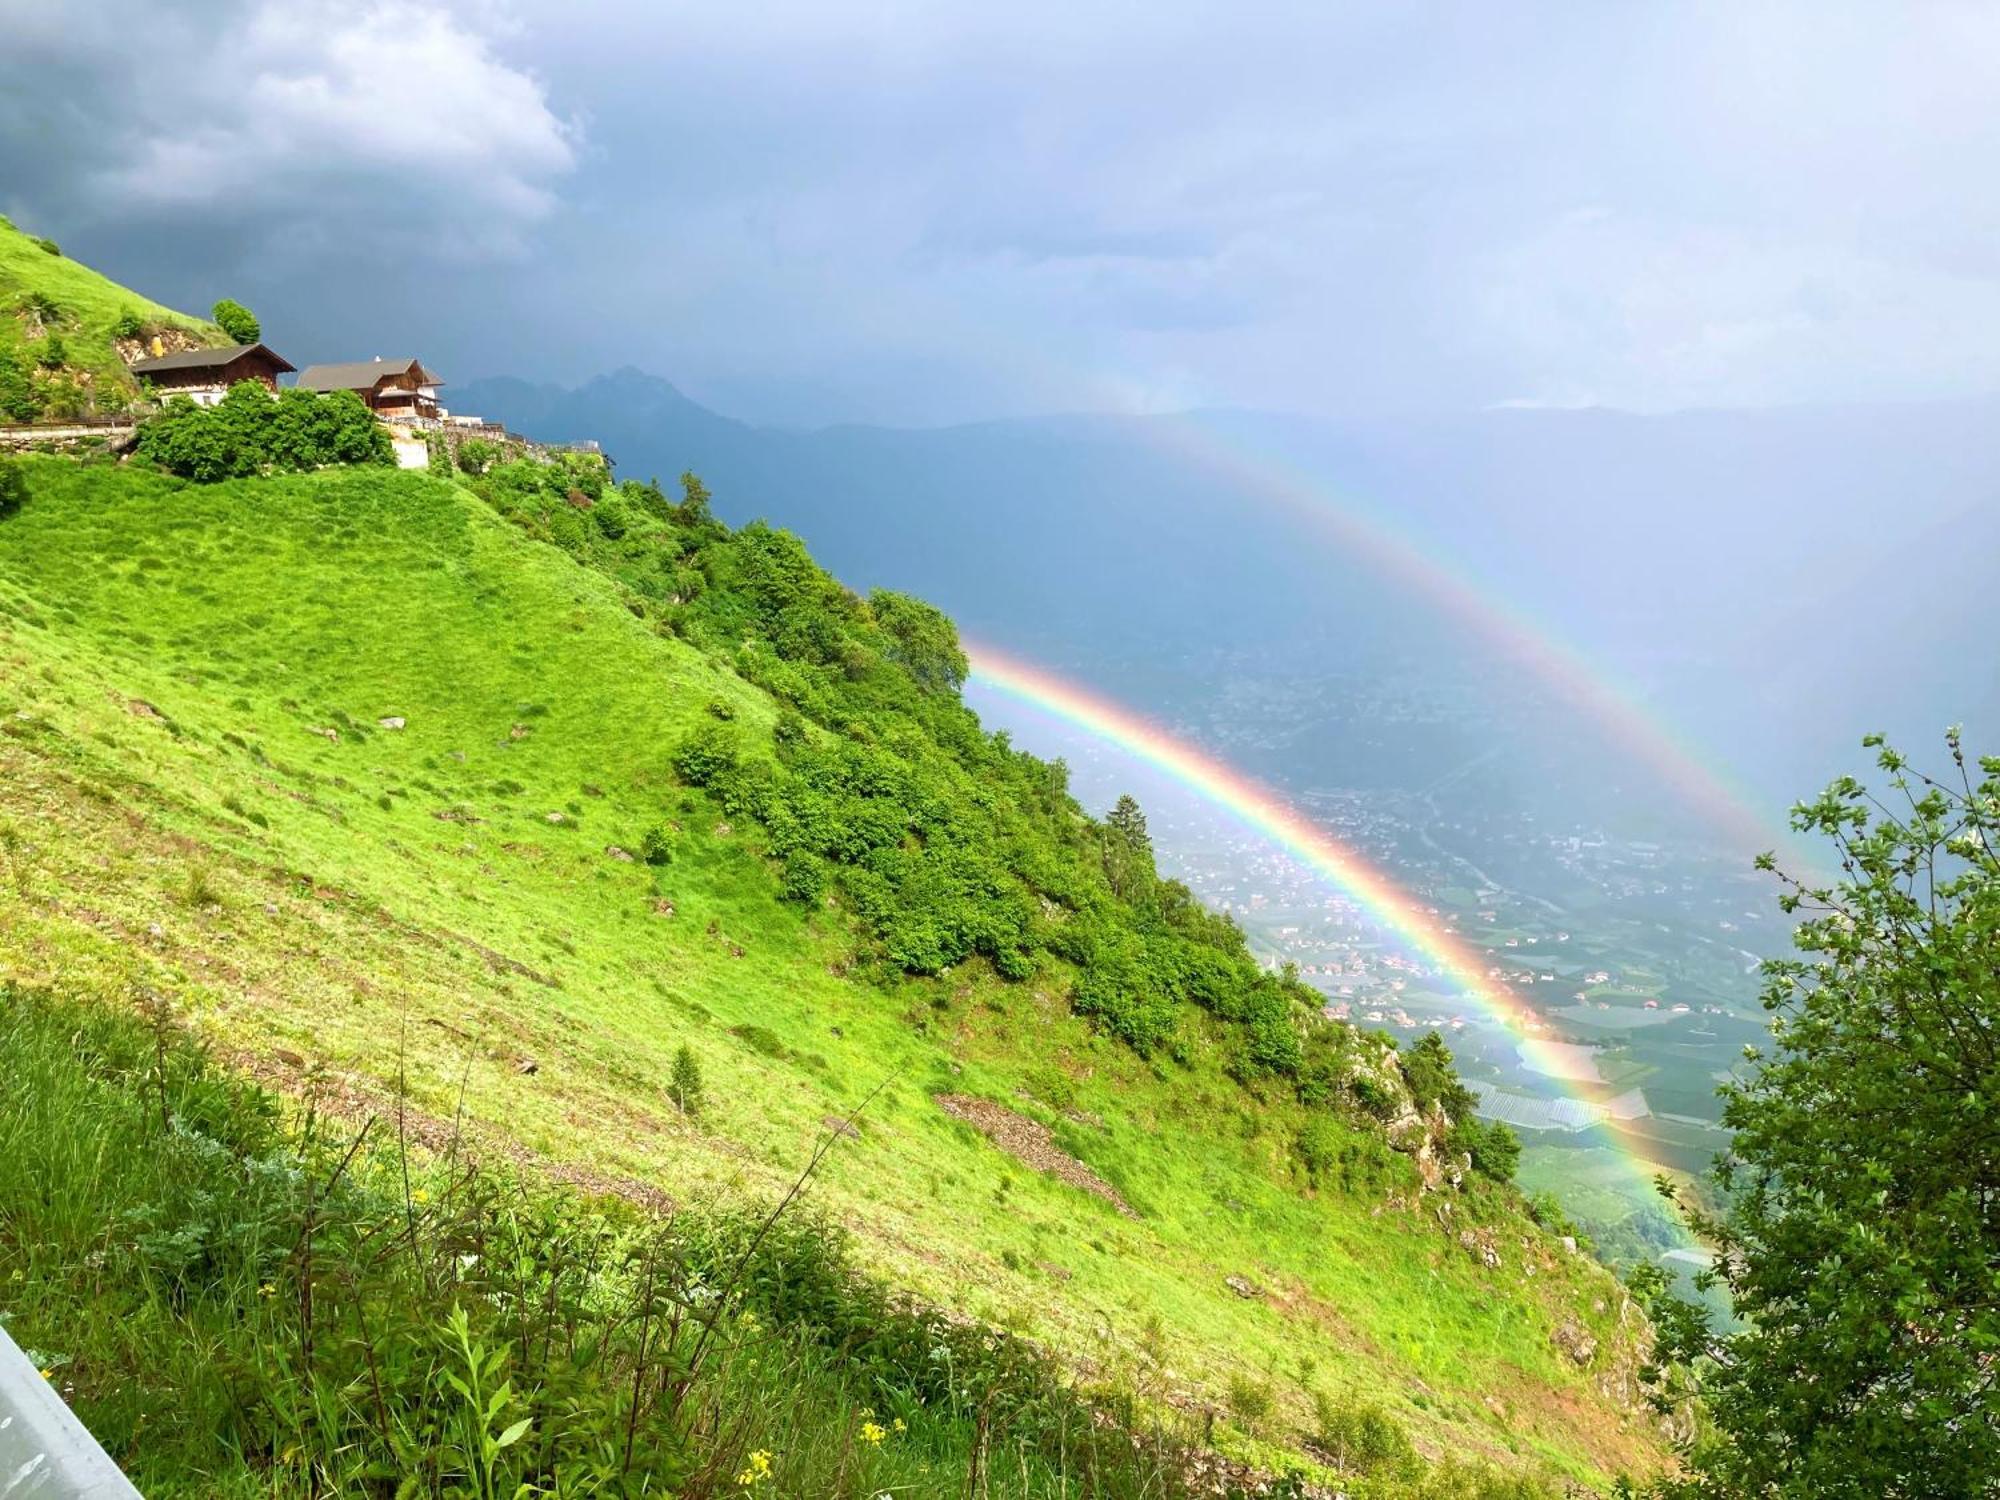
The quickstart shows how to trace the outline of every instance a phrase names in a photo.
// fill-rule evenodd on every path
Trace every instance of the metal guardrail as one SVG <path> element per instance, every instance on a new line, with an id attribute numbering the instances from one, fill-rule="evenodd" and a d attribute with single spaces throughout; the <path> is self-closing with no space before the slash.
<path id="1" fill-rule="evenodd" d="M 0 1327 L 0 1500 L 143 1500 L 135 1488 L 10 1337 Z"/>

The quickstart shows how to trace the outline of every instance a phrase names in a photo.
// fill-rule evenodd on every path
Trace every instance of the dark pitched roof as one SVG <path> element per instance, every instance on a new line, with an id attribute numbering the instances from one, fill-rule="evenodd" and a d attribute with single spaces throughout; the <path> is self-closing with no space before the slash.
<path id="1" fill-rule="evenodd" d="M 372 389 L 384 376 L 414 372 L 422 384 L 439 384 L 438 379 L 415 358 L 378 360 L 313 365 L 304 371 L 296 383 L 299 388 L 321 393 L 344 390 L 359 391 Z"/>
<path id="2" fill-rule="evenodd" d="M 146 375 L 163 372 L 220 369 L 249 354 L 260 352 L 267 357 L 279 372 L 293 371 L 296 367 L 260 342 L 254 344 L 190 350 L 135 361 L 128 367 L 133 375 Z"/>

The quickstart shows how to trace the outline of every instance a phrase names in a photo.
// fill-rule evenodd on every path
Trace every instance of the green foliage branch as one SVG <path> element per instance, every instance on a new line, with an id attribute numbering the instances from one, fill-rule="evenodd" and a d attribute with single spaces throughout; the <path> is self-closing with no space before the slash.
<path id="1" fill-rule="evenodd" d="M 1887 789 L 1880 795 L 1848 776 L 1793 811 L 1793 828 L 1831 844 L 1841 876 L 1828 883 L 1784 875 L 1783 910 L 1800 915 L 1795 956 L 1767 963 L 1764 995 L 1772 1041 L 1747 1079 L 1722 1090 L 1733 1143 L 1712 1172 L 1723 1209 L 1682 1206 L 1719 1258 L 1703 1281 L 1726 1288 L 1738 1322 L 1716 1329 L 1698 1308 L 1667 1296 L 1661 1276 L 1638 1277 L 1663 1334 L 1652 1378 L 1662 1405 L 1698 1394 L 1704 1417 L 1685 1451 L 1686 1475 L 1661 1487 L 1671 1497 L 1909 1497 L 1990 1493 L 2000 1473 L 2000 893 L 2000 757 L 1969 763 L 1956 729 L 1947 734 L 1949 770 L 1933 778 L 1871 736 Z"/>

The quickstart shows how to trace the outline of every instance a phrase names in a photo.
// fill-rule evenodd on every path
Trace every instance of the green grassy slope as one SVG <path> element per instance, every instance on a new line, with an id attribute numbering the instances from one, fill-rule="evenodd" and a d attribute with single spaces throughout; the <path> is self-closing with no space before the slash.
<path id="1" fill-rule="evenodd" d="M 1631 1319 L 1616 1284 L 1533 1229 L 1508 1193 L 1308 1192 L 1291 1165 L 1296 1110 L 1232 1083 L 1214 1063 L 1151 1065 L 1073 1016 L 1054 982 L 1004 983 L 975 963 L 933 979 L 866 984 L 845 975 L 852 936 L 835 916 L 786 904 L 755 836 L 676 784 L 668 751 L 723 703 L 745 734 L 768 733 L 776 705 L 710 655 L 647 627 L 612 581 L 510 527 L 462 488 L 420 475 L 356 471 L 195 487 L 129 469 L 33 460 L 26 507 L 0 524 L 0 977 L 90 998 L 166 994 L 194 1026 L 265 1075 L 364 1109 L 405 1073 L 417 1102 L 442 1117 L 463 1106 L 485 1141 L 596 1181 L 633 1180 L 681 1198 L 774 1191 L 832 1118 L 886 1085 L 812 1191 L 859 1236 L 869 1261 L 928 1298 L 1042 1340 L 1106 1378 L 1150 1382 L 1168 1401 L 1226 1407 L 1228 1392 L 1269 1384 L 1275 1410 L 1221 1421 L 1221 1441 L 1247 1453 L 1296 1447 L 1311 1424 L 1299 1363 L 1318 1386 L 1384 1398 L 1426 1450 L 1596 1476 L 1657 1461 L 1657 1442 L 1634 1404 Z M 1005 1154 L 933 1102 L 941 1091 L 995 1098 L 1038 1120 L 1130 1200 L 1136 1219 Z M 672 1052 L 685 1042 L 703 1059 L 714 1104 L 696 1123 L 678 1115 L 663 1092 Z M 618 857 L 665 815 L 683 824 L 674 862 L 658 870 Z M 1066 1114 L 1022 1094 L 1053 1064 L 1075 1089 Z M 1561 1326 L 1587 1329 L 1597 1351 L 1581 1366 L 1557 1346 Z"/>
<path id="2" fill-rule="evenodd" d="M 134 314 L 149 336 L 158 331 L 177 347 L 209 347 L 231 343 L 213 324 L 181 313 L 132 292 L 82 264 L 44 248 L 37 238 L 0 218 L 0 359 L 31 369 L 51 332 L 60 338 L 67 354 L 60 374 L 76 384 L 76 400 L 95 410 L 120 407 L 137 392 L 114 340 L 114 325 L 124 313 Z M 32 377 L 45 398 L 57 372 L 41 370 Z M 36 300 L 43 298 L 56 309 L 53 319 Z"/>

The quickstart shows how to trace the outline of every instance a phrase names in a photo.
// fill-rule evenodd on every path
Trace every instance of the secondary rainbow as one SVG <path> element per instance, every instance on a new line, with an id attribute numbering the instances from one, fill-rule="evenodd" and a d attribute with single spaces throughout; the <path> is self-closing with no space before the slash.
<path id="1" fill-rule="evenodd" d="M 1556 1082 L 1570 1097 L 1587 1104 L 1604 1104 L 1608 1091 L 1572 1077 L 1569 1055 L 1540 1033 L 1540 1022 L 1506 985 L 1490 975 L 1488 961 L 1383 872 L 1286 803 L 1281 795 L 1110 699 L 989 645 L 966 641 L 973 682 L 1104 741 L 1160 771 L 1261 838 L 1265 838 L 1353 900 L 1408 951 L 1454 982 L 1470 1002 L 1513 1036 L 1526 1063 Z M 1649 1197 L 1654 1166 L 1629 1142 L 1629 1129 L 1609 1115 L 1601 1122 L 1621 1142 L 1616 1149 L 1642 1194 Z"/>
<path id="2" fill-rule="evenodd" d="M 1643 765 L 1685 805 L 1737 842 L 1746 854 L 1783 846 L 1797 864 L 1801 857 L 1789 835 L 1682 733 L 1661 719 L 1640 692 L 1610 676 L 1583 651 L 1475 578 L 1470 568 L 1451 560 L 1440 539 L 1410 535 L 1407 522 L 1387 521 L 1283 455 L 1264 451 L 1236 432 L 1216 430 L 1216 419 L 1192 413 L 1146 424 L 1151 443 L 1191 467 L 1200 468 L 1286 512 L 1426 600 L 1506 660 L 1515 663 L 1596 724 L 1631 761 Z"/>

